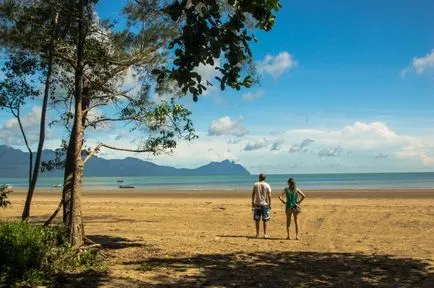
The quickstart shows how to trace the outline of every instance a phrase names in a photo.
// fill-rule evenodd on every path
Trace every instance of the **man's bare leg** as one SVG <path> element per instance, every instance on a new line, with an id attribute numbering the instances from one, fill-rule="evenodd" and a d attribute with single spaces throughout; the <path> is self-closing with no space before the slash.
<path id="1" fill-rule="evenodd" d="M 269 238 L 269 235 L 267 233 L 267 222 L 265 221 L 263 221 L 264 236 L 264 238 Z"/>
<path id="2" fill-rule="evenodd" d="M 259 236 L 259 221 L 255 221 L 256 229 L 256 238 L 260 237 Z"/>

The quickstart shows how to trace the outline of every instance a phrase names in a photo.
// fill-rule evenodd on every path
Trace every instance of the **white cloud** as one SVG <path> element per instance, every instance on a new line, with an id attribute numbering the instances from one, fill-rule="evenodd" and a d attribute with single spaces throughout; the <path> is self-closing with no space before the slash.
<path id="1" fill-rule="evenodd" d="M 286 70 L 291 70 L 297 65 L 297 61 L 293 59 L 292 55 L 285 51 L 284 51 L 279 53 L 279 54 L 275 56 L 267 54 L 263 60 L 258 63 L 258 71 L 261 73 L 266 73 L 271 75 L 275 80 L 279 78 Z"/>
<path id="2" fill-rule="evenodd" d="M 115 140 L 118 141 L 127 137 L 130 136 L 131 133 L 127 130 L 121 130 L 118 135 L 115 136 Z"/>
<path id="3" fill-rule="evenodd" d="M 250 92 L 246 93 L 241 96 L 243 100 L 250 101 L 258 99 L 264 95 L 265 94 L 264 90 L 260 89 L 259 89 L 254 92 Z"/>
<path id="4" fill-rule="evenodd" d="M 342 148 L 340 146 L 336 146 L 338 147 L 335 147 L 327 149 L 322 149 L 318 152 L 318 156 L 321 157 L 334 157 L 339 156 L 342 152 Z"/>
<path id="5" fill-rule="evenodd" d="M 405 158 L 416 159 L 422 162 L 423 164 L 424 165 L 429 166 L 434 165 L 434 152 L 433 154 L 431 150 L 429 154 L 424 148 L 426 147 L 416 146 L 411 145 L 401 149 L 401 151 L 399 151 L 395 154 L 400 158 Z"/>
<path id="6" fill-rule="evenodd" d="M 38 127 L 40 123 L 40 120 L 42 111 L 41 107 L 33 106 L 32 111 L 23 117 L 21 117 L 21 122 L 24 127 L 30 129 Z M 19 124 L 16 118 L 14 118 L 16 117 L 8 119 L 4 125 L 4 128 L 12 130 L 19 130 Z"/>
<path id="7" fill-rule="evenodd" d="M 384 122 L 377 122 L 365 123 L 356 121 L 353 125 L 346 125 L 343 129 L 327 132 L 329 131 L 318 131 L 316 137 L 326 138 L 322 141 L 326 144 L 335 145 L 340 145 L 341 143 L 345 143 L 345 147 L 350 148 L 354 148 L 360 150 L 372 149 L 385 146 L 398 145 L 411 141 L 411 138 L 405 135 L 397 135 L 397 133 L 389 128 Z"/>
<path id="8" fill-rule="evenodd" d="M 271 147 L 270 151 L 279 151 L 281 148 L 282 143 L 280 141 L 276 141 L 272 143 L 272 147 Z"/>
<path id="9" fill-rule="evenodd" d="M 237 144 L 241 142 L 241 138 L 237 138 L 235 139 L 231 139 L 227 141 L 227 144 Z"/>
<path id="10" fill-rule="evenodd" d="M 431 52 L 423 57 L 417 57 L 413 58 L 412 65 L 415 70 L 418 74 L 422 74 L 423 73 L 429 68 L 434 68 L 434 48 Z"/>
<path id="11" fill-rule="evenodd" d="M 241 116 L 236 120 L 232 120 L 229 116 L 225 116 L 215 120 L 213 120 L 210 125 L 208 129 L 208 135 L 212 136 L 229 135 L 240 137 L 245 135 L 248 134 L 248 130 L 240 125 L 243 120 L 243 117 Z"/>
<path id="12" fill-rule="evenodd" d="M 237 153 L 233 151 L 232 146 L 229 150 L 225 137 L 208 137 L 205 135 L 192 142 L 181 141 L 177 143 L 177 147 L 172 154 L 166 154 L 155 156 L 144 154 L 137 154 L 132 157 L 136 157 L 148 160 L 161 165 L 167 165 L 179 168 L 194 168 L 208 163 L 212 161 L 222 161 L 228 159 L 239 163 L 239 159 Z M 132 156 L 131 154 L 125 154 L 125 156 Z M 117 156 L 111 156 L 117 159 Z M 122 142 L 118 142 L 120 145 Z"/>
<path id="13" fill-rule="evenodd" d="M 34 106 L 31 112 L 25 115 L 20 118 L 28 141 L 30 145 L 36 143 L 39 139 L 39 131 L 41 115 L 42 111 L 40 106 Z M 0 129 L 0 138 L 2 143 L 9 145 L 24 145 L 24 140 L 17 119 L 14 117 L 5 121 L 4 125 Z M 46 129 L 46 137 L 48 140 L 51 136 L 51 133 L 49 129 Z"/>
<path id="14" fill-rule="evenodd" d="M 212 161 L 221 161 L 226 159 L 238 161 L 251 172 L 278 173 L 370 172 L 393 171 L 420 171 L 434 168 L 434 136 L 426 135 L 406 135 L 396 131 L 383 122 L 365 122 L 360 121 L 334 129 L 292 129 L 278 134 L 262 133 L 257 132 L 238 137 L 232 133 L 220 134 L 220 137 L 208 136 L 207 131 L 198 131 L 200 138 L 190 143 L 183 141 L 179 142 L 173 154 L 165 154 L 154 157 L 148 154 L 137 154 L 103 149 L 104 157 L 115 158 L 135 157 L 155 162 L 156 164 L 191 168 L 206 164 Z M 116 146 L 135 148 L 135 143 L 130 136 L 115 130 L 112 134 L 101 134 L 97 136 L 106 143 Z M 304 148 L 297 151 L 307 153 L 288 153 L 289 149 L 295 144 Z M 93 147 L 99 140 L 95 138 L 87 141 L 88 145 Z M 231 119 L 228 123 L 235 122 Z"/>
<path id="15" fill-rule="evenodd" d="M 293 129 L 285 132 L 279 137 L 295 139 L 303 139 L 310 137 L 315 139 L 315 143 L 310 145 L 317 147 L 332 147 L 330 148 L 320 148 L 318 151 L 318 156 L 323 157 L 341 155 L 341 158 L 351 157 L 362 162 L 367 158 L 361 154 L 368 152 L 372 153 L 379 150 L 387 151 L 387 155 L 385 152 L 376 154 L 375 158 L 388 158 L 388 161 L 399 159 L 411 159 L 417 161 L 425 166 L 434 164 L 434 137 L 429 135 L 419 136 L 415 136 L 400 134 L 390 128 L 386 123 L 378 122 L 365 123 L 358 121 L 353 124 L 344 126 L 342 129 L 335 130 L 315 129 Z M 342 155 L 343 148 L 352 150 L 350 154 Z M 407 167 L 401 167 L 401 171 L 406 171 Z M 391 166 L 390 171 L 397 167 Z M 293 152 L 300 150 L 292 148 Z M 377 168 L 373 165 L 372 169 Z M 355 157 L 364 157 L 358 159 Z"/>
<path id="16" fill-rule="evenodd" d="M 388 157 L 390 156 L 386 153 L 381 152 L 375 155 L 376 160 L 377 159 L 383 159 Z"/>
<path id="17" fill-rule="evenodd" d="M 266 147 L 267 145 L 267 143 L 265 139 L 258 139 L 260 140 L 250 142 L 246 144 L 244 148 L 243 149 L 244 151 L 248 151 L 259 150 Z"/>
<path id="18" fill-rule="evenodd" d="M 315 141 L 307 137 L 307 139 L 305 139 L 299 144 L 291 145 L 289 151 L 289 153 L 293 153 L 301 151 L 305 151 L 303 150 L 312 143 Z"/>
<path id="19" fill-rule="evenodd" d="M 87 115 L 87 120 L 86 118 L 87 123 L 91 123 L 97 120 L 101 119 L 106 118 L 106 116 L 101 110 L 97 108 L 90 109 Z M 89 129 L 91 129 L 94 131 L 108 131 L 112 129 L 114 127 L 113 126 L 111 122 L 100 122 L 95 128 L 93 127 L 89 127 Z"/>
<path id="20" fill-rule="evenodd" d="M 434 48 L 431 52 L 422 57 L 414 57 L 411 63 L 410 67 L 405 68 L 401 73 L 401 76 L 404 77 L 411 71 L 415 71 L 417 74 L 421 74 L 425 73 L 425 71 L 431 68 L 434 68 Z"/>
<path id="21" fill-rule="evenodd" d="M 133 67 L 128 67 L 128 68 L 123 74 L 122 84 L 128 86 L 128 87 L 132 87 L 138 85 L 140 85 L 139 81 L 139 77 Z"/>
<path id="22" fill-rule="evenodd" d="M 360 122 L 356 122 L 352 125 L 348 125 L 343 128 L 339 133 L 343 136 L 365 135 L 367 134 L 372 135 L 376 135 L 388 139 L 392 139 L 397 137 L 396 133 L 389 128 L 385 123 L 381 122 L 372 122 L 368 124 Z"/>

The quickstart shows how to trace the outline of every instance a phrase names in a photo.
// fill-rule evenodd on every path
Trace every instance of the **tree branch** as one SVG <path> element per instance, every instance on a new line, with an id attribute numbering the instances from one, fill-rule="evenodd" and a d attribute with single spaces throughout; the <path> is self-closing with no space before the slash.
<path id="1" fill-rule="evenodd" d="M 101 143 L 100 143 L 91 151 L 93 152 L 89 153 L 83 161 L 83 164 L 85 164 L 93 155 L 99 151 L 101 147 L 103 147 L 114 150 L 121 151 L 129 152 L 138 153 L 155 152 L 155 149 L 130 149 L 117 147 Z"/>
<path id="2" fill-rule="evenodd" d="M 154 149 L 133 149 L 121 148 L 104 144 L 101 143 L 101 146 L 110 149 L 120 151 L 132 152 L 137 153 L 153 152 L 156 150 Z"/>
<path id="3" fill-rule="evenodd" d="M 33 159 L 33 153 L 29 146 L 28 142 L 20 117 L 20 111 L 18 106 L 16 114 L 15 112 L 11 107 L 10 110 L 14 117 L 16 117 L 17 120 L 20 128 L 20 130 L 24 139 L 25 144 L 29 152 L 29 188 L 31 184 L 32 175 Z"/>
<path id="4" fill-rule="evenodd" d="M 90 126 L 94 126 L 98 124 L 99 123 L 104 122 L 108 122 L 127 121 L 140 121 L 140 119 L 133 117 L 127 117 L 123 118 L 103 118 L 97 119 L 91 122 L 90 122 L 86 125 L 85 126 L 86 128 Z"/>

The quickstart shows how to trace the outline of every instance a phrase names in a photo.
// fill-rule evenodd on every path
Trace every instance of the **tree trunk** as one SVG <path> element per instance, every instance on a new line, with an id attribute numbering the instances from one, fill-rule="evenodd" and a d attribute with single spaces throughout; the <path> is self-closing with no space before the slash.
<path id="1" fill-rule="evenodd" d="M 72 171 L 73 175 L 70 205 L 71 209 L 70 214 L 69 231 L 70 241 L 73 246 L 79 246 L 83 244 L 84 233 L 83 229 L 81 203 L 81 187 L 83 172 L 83 163 L 81 154 L 83 139 L 83 133 L 84 131 L 82 122 L 83 112 L 82 108 L 83 96 L 82 91 L 83 87 L 84 63 L 85 25 L 84 9 L 86 5 L 85 0 L 80 0 L 78 3 L 78 31 L 77 54 L 77 62 L 75 74 L 75 104 L 74 123 L 75 129 L 72 131 L 71 136 L 70 144 L 72 144 L 73 158 Z"/>
<path id="2" fill-rule="evenodd" d="M 73 174 L 74 160 L 73 141 L 75 133 L 75 124 L 74 122 L 70 138 L 68 145 L 65 161 L 64 176 L 64 181 L 62 194 L 63 208 L 63 222 L 68 228 L 70 225 L 70 220 L 72 191 L 73 187 Z"/>
<path id="3" fill-rule="evenodd" d="M 57 20 L 58 14 L 56 14 L 53 21 L 52 32 L 48 54 L 47 74 L 45 82 L 43 102 L 42 107 L 40 125 L 40 130 L 38 147 L 32 175 L 31 182 L 29 186 L 25 204 L 22 215 L 22 220 L 27 222 L 30 215 L 30 208 L 33 195 L 36 185 L 39 174 L 42 152 L 45 139 L 45 127 L 47 106 L 50 88 L 52 71 L 53 65 L 55 34 L 55 28 L 57 24 Z"/>
<path id="4" fill-rule="evenodd" d="M 83 132 L 81 121 L 82 121 L 81 98 L 81 92 L 77 92 L 76 95 L 75 115 L 75 124 L 76 128 L 71 137 L 73 137 L 72 146 L 73 154 L 72 177 L 72 184 L 70 204 L 69 223 L 70 242 L 74 246 L 78 246 L 82 245 L 84 236 L 82 219 L 81 200 L 81 188 L 83 172 L 83 163 L 81 153 L 82 148 Z M 76 80 L 80 82 L 80 73 L 77 73 Z M 81 84 L 76 84 L 76 89 L 81 90 Z"/>
<path id="5" fill-rule="evenodd" d="M 62 198 L 59 203 L 56 209 L 50 217 L 44 224 L 45 227 L 49 226 L 57 215 L 60 210 L 61 210 L 63 202 L 63 198 Z"/>

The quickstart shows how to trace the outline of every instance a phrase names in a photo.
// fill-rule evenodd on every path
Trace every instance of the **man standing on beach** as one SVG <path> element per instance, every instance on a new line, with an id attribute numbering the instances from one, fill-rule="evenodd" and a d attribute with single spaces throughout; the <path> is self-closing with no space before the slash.
<path id="1" fill-rule="evenodd" d="M 269 210 L 271 209 L 271 188 L 269 184 L 265 182 L 266 177 L 262 172 L 259 176 L 259 181 L 254 184 L 252 192 L 252 202 L 253 216 L 256 226 L 256 237 L 259 238 L 259 223 L 262 217 L 264 233 L 264 238 L 268 239 L 269 237 L 267 233 L 267 223 L 270 218 Z"/>

